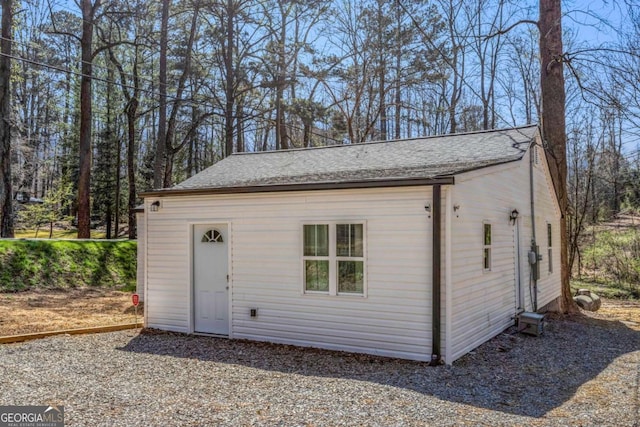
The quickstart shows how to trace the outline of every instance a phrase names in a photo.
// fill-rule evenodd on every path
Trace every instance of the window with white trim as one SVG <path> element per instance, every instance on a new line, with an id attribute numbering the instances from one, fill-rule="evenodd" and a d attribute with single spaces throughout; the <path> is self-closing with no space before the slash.
<path id="1" fill-rule="evenodd" d="M 308 224 L 303 224 L 303 276 L 305 293 L 319 293 L 331 295 L 364 295 L 366 283 L 365 252 L 365 223 L 355 222 L 340 223 Z"/>
<path id="2" fill-rule="evenodd" d="M 491 260 L 492 252 L 492 228 L 491 224 L 487 223 L 483 223 L 483 269 L 490 272 L 491 268 L 492 258 Z"/>
<path id="3" fill-rule="evenodd" d="M 549 223 L 547 223 L 547 239 L 548 261 L 548 272 L 551 273 L 553 272 L 553 264 L 552 259 L 553 261 L 552 252 L 553 254 L 552 245 L 553 247 L 552 240 L 552 225 Z"/>
<path id="4" fill-rule="evenodd" d="M 313 225 L 304 225 L 304 249 L 303 253 L 304 265 L 304 273 L 305 291 L 310 291 L 329 292 L 329 224 L 315 224 Z"/>

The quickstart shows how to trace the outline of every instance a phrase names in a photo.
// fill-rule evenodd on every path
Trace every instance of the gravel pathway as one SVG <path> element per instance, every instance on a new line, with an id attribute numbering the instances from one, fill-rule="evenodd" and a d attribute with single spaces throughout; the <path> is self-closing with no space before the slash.
<path id="1" fill-rule="evenodd" d="M 64 404 L 67 426 L 401 426 L 519 425 L 526 426 L 639 426 L 640 332 L 617 322 L 582 317 L 550 320 L 543 337 L 530 337 L 506 332 L 450 366 L 430 367 L 422 363 L 312 349 L 166 333 L 129 331 L 81 336 L 62 336 L 0 347 L 0 405 Z"/>

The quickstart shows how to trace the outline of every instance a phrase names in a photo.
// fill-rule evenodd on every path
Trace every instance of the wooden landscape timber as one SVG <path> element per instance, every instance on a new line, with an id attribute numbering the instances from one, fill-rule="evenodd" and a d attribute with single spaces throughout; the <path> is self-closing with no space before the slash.
<path id="1" fill-rule="evenodd" d="M 53 331 L 42 332 L 23 334 L 0 337 L 0 344 L 4 344 L 20 342 L 44 338 L 59 335 L 71 335 L 88 334 L 110 332 L 120 331 L 124 330 L 142 328 L 143 325 L 141 322 L 132 323 L 116 325 L 82 328 Z"/>

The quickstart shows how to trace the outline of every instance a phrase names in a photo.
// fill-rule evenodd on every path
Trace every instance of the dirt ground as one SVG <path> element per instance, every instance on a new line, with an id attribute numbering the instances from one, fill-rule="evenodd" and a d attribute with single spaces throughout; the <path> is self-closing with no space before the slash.
<path id="1" fill-rule="evenodd" d="M 88 288 L 60 291 L 34 291 L 15 293 L 0 293 L 0 336 L 4 336 L 40 332 L 131 323 L 135 322 L 134 308 L 131 299 L 131 293 L 111 290 Z M 138 307 L 138 321 L 142 322 L 142 302 Z"/>
<path id="2" fill-rule="evenodd" d="M 600 309 L 596 312 L 592 313 L 588 312 L 583 312 L 589 317 L 605 320 L 617 320 L 624 324 L 631 329 L 638 330 L 640 331 L 640 301 L 612 300 L 602 299 L 603 303 Z"/>

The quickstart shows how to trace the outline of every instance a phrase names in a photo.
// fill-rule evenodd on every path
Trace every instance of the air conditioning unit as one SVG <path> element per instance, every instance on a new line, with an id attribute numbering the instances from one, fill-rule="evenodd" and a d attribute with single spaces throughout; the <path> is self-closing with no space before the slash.
<path id="1" fill-rule="evenodd" d="M 538 336 L 542 334 L 544 329 L 544 316 L 545 315 L 531 312 L 524 312 L 518 315 L 518 323 L 517 328 L 518 332 L 525 333 L 531 335 Z"/>

